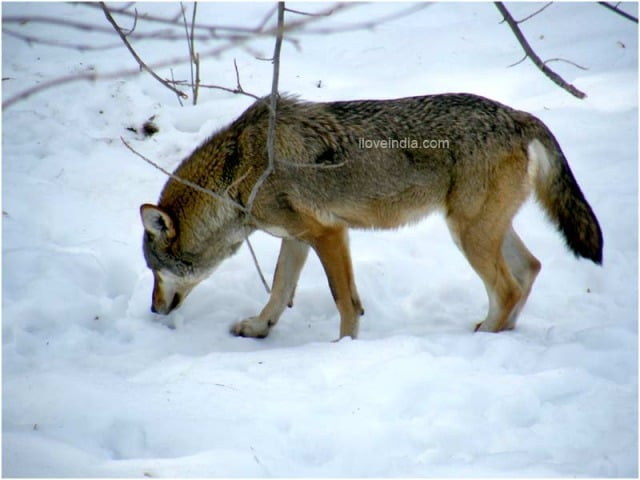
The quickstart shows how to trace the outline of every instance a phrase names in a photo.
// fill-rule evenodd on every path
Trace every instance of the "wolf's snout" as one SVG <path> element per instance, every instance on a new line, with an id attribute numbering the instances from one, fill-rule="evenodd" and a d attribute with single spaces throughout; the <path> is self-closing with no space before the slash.
<path id="1" fill-rule="evenodd" d="M 169 314 L 171 310 L 165 305 L 157 305 L 153 302 L 150 309 L 152 313 L 156 314 L 165 315 Z"/>
<path id="2" fill-rule="evenodd" d="M 169 307 L 169 312 L 173 310 L 179 306 L 181 302 L 181 297 L 177 292 L 174 296 L 172 301 Z"/>
<path id="3" fill-rule="evenodd" d="M 168 314 L 179 306 L 181 302 L 181 298 L 180 294 L 176 293 L 173 298 L 170 304 L 165 303 L 160 301 L 160 305 L 156 305 L 156 302 L 154 301 L 151 306 L 151 311 L 154 313 L 166 315 Z"/>

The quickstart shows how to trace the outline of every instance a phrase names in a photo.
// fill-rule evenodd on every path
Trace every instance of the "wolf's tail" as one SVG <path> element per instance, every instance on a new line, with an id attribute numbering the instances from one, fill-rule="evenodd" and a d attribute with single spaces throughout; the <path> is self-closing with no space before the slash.
<path id="1" fill-rule="evenodd" d="M 578 256 L 589 259 L 598 264 L 602 264 L 603 254 L 603 236 L 598 220 L 582 192 L 556 139 L 546 126 L 538 118 L 532 117 L 529 124 L 530 134 L 527 149 L 529 160 L 529 171 L 533 178 L 537 197 L 547 214 L 563 235 L 569 248 Z"/>

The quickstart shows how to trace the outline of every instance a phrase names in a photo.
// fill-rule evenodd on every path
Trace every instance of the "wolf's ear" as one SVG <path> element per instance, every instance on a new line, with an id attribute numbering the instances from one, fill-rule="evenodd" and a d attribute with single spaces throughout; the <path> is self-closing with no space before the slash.
<path id="1" fill-rule="evenodd" d="M 176 233 L 173 220 L 169 214 L 158 207 L 150 204 L 144 204 L 140 207 L 140 211 L 142 222 L 146 231 L 154 236 L 170 240 L 175 237 Z"/>

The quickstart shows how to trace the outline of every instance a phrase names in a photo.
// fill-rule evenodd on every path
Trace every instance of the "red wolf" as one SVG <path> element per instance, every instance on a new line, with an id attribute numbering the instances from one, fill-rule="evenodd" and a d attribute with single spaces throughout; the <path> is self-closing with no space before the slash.
<path id="1" fill-rule="evenodd" d="M 269 301 L 258 315 L 233 324 L 230 331 L 237 336 L 266 337 L 287 306 L 292 306 L 295 288 L 310 247 L 319 256 L 340 316 L 340 336 L 356 337 L 363 310 L 354 279 L 348 243 L 348 228 L 391 229 L 419 220 L 435 210 L 443 213 L 453 238 L 483 282 L 489 298 L 489 314 L 475 329 L 493 332 L 514 328 L 541 266 L 513 229 L 512 219 L 532 191 L 575 254 L 601 265 L 603 240 L 599 223 L 582 193 L 554 136 L 538 118 L 485 98 L 469 94 L 444 94 L 399 99 L 308 103 L 289 97 L 278 98 L 275 137 L 275 169 L 259 188 L 250 212 L 245 208 L 254 186 L 267 167 L 268 98 L 257 102 L 229 126 L 214 134 L 178 166 L 174 175 L 221 195 L 217 199 L 172 178 L 167 181 L 157 206 L 146 204 L 140 207 L 145 232 L 143 246 L 146 263 L 155 276 L 151 311 L 166 314 L 178 307 L 193 287 L 211 274 L 218 264 L 237 250 L 247 236 L 258 229 L 283 238 Z"/>

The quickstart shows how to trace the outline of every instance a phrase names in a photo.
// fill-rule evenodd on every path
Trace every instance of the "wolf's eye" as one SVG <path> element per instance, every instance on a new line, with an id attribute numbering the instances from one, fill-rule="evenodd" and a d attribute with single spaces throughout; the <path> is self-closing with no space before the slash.
<path id="1" fill-rule="evenodd" d="M 194 263 L 195 255 L 190 254 L 186 253 L 182 253 L 180 260 L 183 265 L 187 268 L 191 269 L 193 267 Z"/>
<path id="2" fill-rule="evenodd" d="M 177 273 L 181 276 L 183 276 L 189 274 L 193 272 L 193 269 L 194 263 L 191 258 L 180 258 L 180 261 L 176 264 L 178 271 L 175 273 Z"/>

